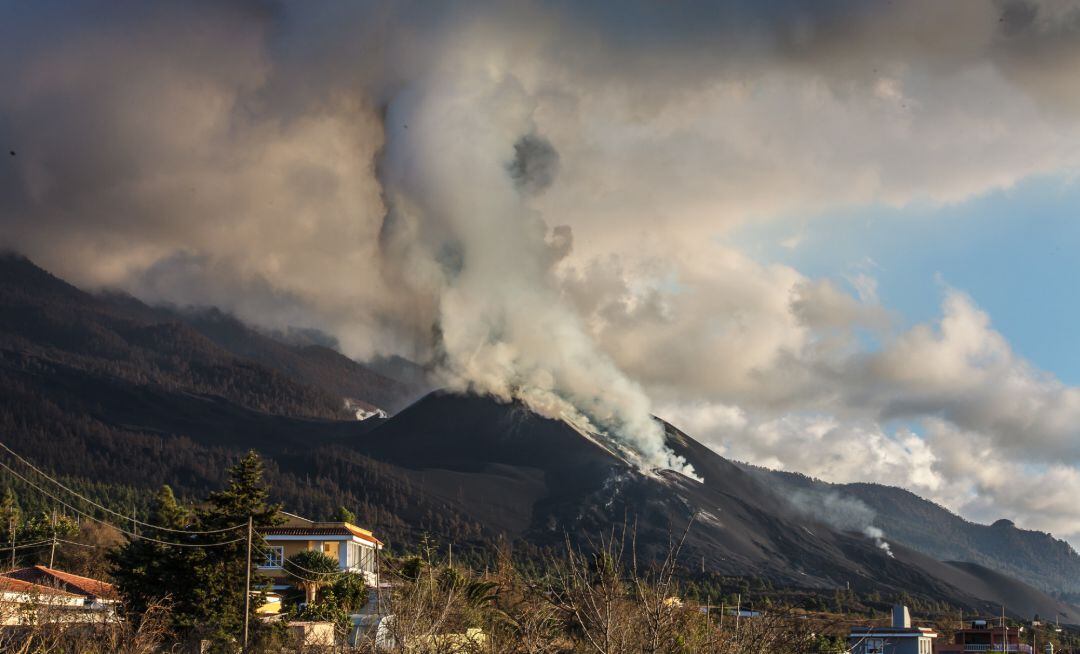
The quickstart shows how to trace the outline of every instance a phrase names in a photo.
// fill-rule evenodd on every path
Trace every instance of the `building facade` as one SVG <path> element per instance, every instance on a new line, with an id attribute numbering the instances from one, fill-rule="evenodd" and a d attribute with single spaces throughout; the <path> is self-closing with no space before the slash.
<path id="1" fill-rule="evenodd" d="M 378 553 L 382 548 L 382 543 L 370 531 L 346 522 L 318 522 L 283 512 L 286 521 L 281 525 L 260 529 L 260 534 L 265 541 L 264 556 L 258 569 L 260 574 L 271 579 L 275 592 L 297 587 L 296 578 L 305 574 L 303 570 L 289 570 L 286 561 L 292 556 L 303 551 L 317 550 L 338 561 L 338 571 L 362 575 L 368 585 L 377 586 L 379 582 Z"/>
<path id="2" fill-rule="evenodd" d="M 1003 625 L 996 626 L 986 620 L 973 620 L 967 627 L 956 630 L 951 643 L 941 643 L 936 651 L 942 653 L 983 652 L 1012 652 L 1020 654 L 1032 654 L 1033 650 L 1031 645 L 1020 642 L 1020 628 Z"/>
<path id="3" fill-rule="evenodd" d="M 934 651 L 933 640 L 938 636 L 932 629 L 912 626 L 909 612 L 906 606 L 896 604 L 893 608 L 891 625 L 887 627 L 852 627 L 849 636 L 848 651 L 852 654 L 930 654 Z"/>

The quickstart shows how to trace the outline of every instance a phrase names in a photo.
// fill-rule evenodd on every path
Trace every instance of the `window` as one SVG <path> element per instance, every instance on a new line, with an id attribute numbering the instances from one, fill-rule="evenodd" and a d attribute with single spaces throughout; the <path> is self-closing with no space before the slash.
<path id="1" fill-rule="evenodd" d="M 375 572 L 375 551 L 373 548 L 365 547 L 361 547 L 361 567 L 364 571 L 371 572 Z"/>
<path id="2" fill-rule="evenodd" d="M 870 638 L 866 640 L 864 648 L 864 654 L 884 654 L 885 651 L 884 646 L 884 639 L 878 638 Z"/>
<path id="3" fill-rule="evenodd" d="M 284 546 L 269 546 L 265 561 L 260 567 L 269 568 L 281 568 L 284 561 Z"/>
<path id="4" fill-rule="evenodd" d="M 331 541 L 326 543 L 325 540 L 322 544 L 322 553 L 335 560 L 339 560 L 339 543 Z"/>

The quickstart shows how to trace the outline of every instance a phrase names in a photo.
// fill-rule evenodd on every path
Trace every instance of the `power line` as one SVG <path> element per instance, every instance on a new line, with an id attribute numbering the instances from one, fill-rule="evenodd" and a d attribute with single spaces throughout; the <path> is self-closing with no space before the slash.
<path id="1" fill-rule="evenodd" d="M 57 538 L 55 542 L 87 548 L 97 548 L 97 545 L 81 543 L 64 539 Z"/>
<path id="2" fill-rule="evenodd" d="M 289 571 L 283 567 L 269 568 L 275 571 L 279 570 L 289 576 L 311 583 L 323 583 L 319 580 L 310 579 Z M 269 554 L 269 550 L 259 545 L 255 545 L 258 554 Z M 260 568 L 266 569 L 266 566 L 256 566 Z M 314 573 L 317 574 L 327 574 L 325 573 Z"/>
<path id="3" fill-rule="evenodd" d="M 341 571 L 327 572 L 314 571 L 303 567 L 288 559 L 283 559 L 282 564 L 282 569 L 283 571 L 286 564 L 309 574 L 324 576 L 335 576 L 345 574 Z M 274 547 L 259 533 L 259 538 L 267 545 L 258 547 L 265 553 L 269 553 L 269 550 L 265 548 Z"/>
<path id="4" fill-rule="evenodd" d="M 130 522 L 157 530 L 176 533 L 193 534 L 213 534 L 236 530 L 246 527 L 246 525 L 237 525 L 218 529 L 198 531 L 172 528 L 141 521 L 131 516 L 125 515 L 104 506 L 68 487 L 61 482 L 47 474 L 0 441 L 0 447 L 42 477 L 71 494 L 99 509 L 120 518 L 126 522 Z"/>
<path id="5" fill-rule="evenodd" d="M 247 537 L 242 537 L 217 543 L 182 543 L 160 540 L 133 532 L 98 518 L 68 503 L 52 494 L 13 469 L 4 462 L 0 461 L 0 466 L 18 478 L 43 494 L 76 513 L 88 519 L 110 527 L 130 537 L 169 546 L 203 548 L 220 547 L 245 541 Z M 197 534 L 200 532 L 182 532 L 190 534 Z"/>
<path id="6" fill-rule="evenodd" d="M 9 551 L 15 549 L 15 550 L 29 548 L 46 545 L 50 545 L 52 543 L 52 539 L 43 540 L 31 543 L 22 544 L 11 546 L 0 547 L 0 551 Z"/>

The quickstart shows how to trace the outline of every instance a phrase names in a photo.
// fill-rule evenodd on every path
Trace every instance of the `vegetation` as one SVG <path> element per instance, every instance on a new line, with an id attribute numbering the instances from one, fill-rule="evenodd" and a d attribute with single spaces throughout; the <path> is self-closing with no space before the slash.
<path id="1" fill-rule="evenodd" d="M 249 571 L 246 531 L 226 530 L 234 525 L 246 525 L 250 516 L 256 528 L 275 524 L 279 507 L 269 503 L 262 477 L 262 463 L 257 454 L 251 452 L 230 469 L 229 485 L 224 489 L 210 494 L 204 506 L 195 511 L 189 511 L 180 506 L 167 486 L 158 493 L 153 510 L 153 523 L 170 529 L 209 532 L 190 537 L 163 530 L 152 532 L 155 540 L 133 539 L 115 553 L 113 576 L 128 605 L 138 614 L 167 600 L 171 603 L 170 621 L 172 633 L 177 637 L 209 639 L 222 646 L 234 642 L 243 629 L 245 578 L 258 565 L 254 557 Z M 189 546 L 170 545 L 155 541 L 179 542 Z M 253 612 L 260 604 L 257 596 L 252 603 Z"/>

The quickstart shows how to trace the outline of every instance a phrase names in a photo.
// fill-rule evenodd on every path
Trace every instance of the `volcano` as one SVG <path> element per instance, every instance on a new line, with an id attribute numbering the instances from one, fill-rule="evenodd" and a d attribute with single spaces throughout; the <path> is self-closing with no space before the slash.
<path id="1" fill-rule="evenodd" d="M 1019 612 L 1080 617 L 1077 609 L 1028 585 L 972 563 L 943 563 L 895 542 L 887 553 L 877 541 L 857 532 L 845 532 L 812 518 L 767 484 L 767 479 L 726 459 L 669 424 L 664 423 L 668 447 L 692 465 L 701 481 L 670 471 L 641 471 L 568 423 L 537 416 L 519 403 L 500 403 L 494 399 L 437 392 L 426 397 L 378 427 L 350 439 L 346 446 L 368 457 L 399 468 L 421 482 L 424 496 L 453 512 L 476 517 L 489 530 L 513 540 L 558 548 L 566 538 L 582 546 L 625 526 L 634 534 L 638 555 L 647 560 L 663 556 L 672 540 L 685 536 L 681 554 L 687 568 L 700 568 L 720 575 L 765 578 L 775 585 L 822 589 L 850 588 L 866 592 L 905 593 L 949 602 L 975 610 L 993 611 L 1003 603 Z"/>
<path id="2" fill-rule="evenodd" d="M 345 505 L 398 551 L 413 548 L 427 536 L 462 553 L 492 551 L 501 544 L 539 556 L 560 551 L 567 541 L 583 547 L 626 529 L 634 536 L 637 556 L 645 562 L 664 555 L 671 541 L 686 533 L 680 561 L 688 572 L 766 581 L 774 586 L 828 591 L 847 588 L 890 596 L 909 595 L 995 614 L 1002 603 L 1018 616 L 1059 615 L 1065 622 L 1077 622 L 1080 611 L 1021 581 L 1080 576 L 1080 558 L 1066 543 L 1004 523 L 965 531 L 940 527 L 929 541 L 919 532 L 920 516 L 935 515 L 935 526 L 963 520 L 903 490 L 882 488 L 840 488 L 876 505 L 891 555 L 872 538 L 822 522 L 823 516 L 789 501 L 792 487 L 814 486 L 804 480 L 783 478 L 728 461 L 670 424 L 663 424 L 668 447 L 693 467 L 698 480 L 667 470 L 639 470 L 598 435 L 494 398 L 431 392 L 391 417 L 358 421 L 346 408 L 346 398 L 393 407 L 425 392 L 413 379 L 387 377 L 403 366 L 384 366 L 378 373 L 324 346 L 276 340 L 222 314 L 150 307 L 128 296 L 89 294 L 55 278 L 22 257 L 0 257 L 0 425 L 5 445 L 106 502 L 115 497 L 144 511 L 152 490 L 167 482 L 184 498 L 196 499 L 221 486 L 227 466 L 248 448 L 256 448 L 267 461 L 266 478 L 274 499 L 299 514 L 321 519 Z M 15 489 L 27 511 L 49 510 L 48 500 L 2 474 L 1 482 Z M 1026 567 L 1018 557 L 1055 563 L 1054 569 Z M 963 547 L 949 540 L 952 533 L 964 533 Z M 964 562 L 946 562 L 960 552 Z"/>

